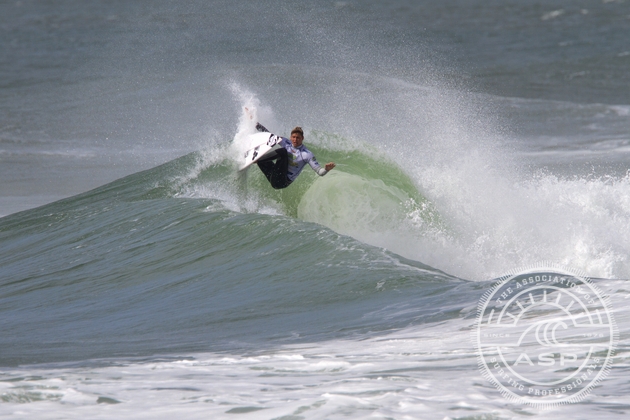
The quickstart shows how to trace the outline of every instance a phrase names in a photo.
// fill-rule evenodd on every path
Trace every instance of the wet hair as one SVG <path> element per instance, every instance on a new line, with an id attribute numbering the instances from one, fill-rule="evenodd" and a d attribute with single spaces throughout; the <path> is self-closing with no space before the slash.
<path id="1" fill-rule="evenodd" d="M 304 133 L 301 127 L 297 126 L 291 131 L 291 135 L 294 135 L 292 134 L 296 133 L 300 134 L 301 137 L 304 137 Z"/>

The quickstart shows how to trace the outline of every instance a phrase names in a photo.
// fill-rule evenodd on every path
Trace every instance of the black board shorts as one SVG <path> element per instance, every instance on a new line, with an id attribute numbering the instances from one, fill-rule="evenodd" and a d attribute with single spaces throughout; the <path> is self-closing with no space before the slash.
<path id="1" fill-rule="evenodd" d="M 278 148 L 272 156 L 263 158 L 256 163 L 266 177 L 274 189 L 282 189 L 288 187 L 291 183 L 287 176 L 288 170 L 288 163 L 289 163 L 287 150 L 283 148 Z"/>

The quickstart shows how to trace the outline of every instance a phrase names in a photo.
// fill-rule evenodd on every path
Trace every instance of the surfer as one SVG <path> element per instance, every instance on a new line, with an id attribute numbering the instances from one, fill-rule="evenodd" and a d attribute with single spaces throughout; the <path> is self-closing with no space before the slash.
<path id="1" fill-rule="evenodd" d="M 274 189 L 280 189 L 288 187 L 298 176 L 306 164 L 308 163 L 311 167 L 319 176 L 323 176 L 335 167 L 335 163 L 331 162 L 326 164 L 324 168 L 321 167 L 311 152 L 303 145 L 304 135 L 301 127 L 295 127 L 291 132 L 290 140 L 286 138 L 271 134 L 267 145 L 272 146 L 278 144 L 281 146 L 271 156 L 263 158 L 257 161 L 257 165 L 266 177 Z M 270 132 L 266 128 L 257 122 L 256 129 L 262 132 Z"/>

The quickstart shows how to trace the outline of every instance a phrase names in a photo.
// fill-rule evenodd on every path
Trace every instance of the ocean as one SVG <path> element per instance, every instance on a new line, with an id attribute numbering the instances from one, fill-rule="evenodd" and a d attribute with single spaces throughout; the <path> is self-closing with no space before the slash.
<path id="1" fill-rule="evenodd" d="M 11 1 L 0 2 L 0 401 L 0 417 L 15 419 L 339 419 L 594 419 L 627 418 L 630 411 L 630 191 L 630 2 L 623 0 L 444 0 L 440 2 L 402 0 L 208 1 Z M 615 316 L 614 350 L 593 352 L 610 362 L 609 372 L 576 402 L 547 395 L 547 406 L 510 399 L 484 372 L 474 336 L 488 291 L 510 272 L 552 266 L 588 278 L 603 302 L 593 313 Z M 284 137 L 297 125 L 305 129 L 305 144 L 322 164 L 333 161 L 338 167 L 322 178 L 308 167 L 288 189 L 273 190 L 256 166 L 237 172 L 243 135 L 253 132 L 256 120 Z M 568 327 L 557 318 L 541 332 L 545 348 L 558 349 L 546 330 Z M 557 366 L 537 373 L 551 376 L 574 369 Z M 548 321 L 552 316 L 548 309 L 531 312 Z M 548 296 L 530 292 L 531 303 Z"/>

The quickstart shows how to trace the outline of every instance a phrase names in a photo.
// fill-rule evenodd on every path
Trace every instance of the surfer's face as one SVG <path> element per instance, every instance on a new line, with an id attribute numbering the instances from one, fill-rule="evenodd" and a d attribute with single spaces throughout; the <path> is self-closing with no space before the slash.
<path id="1" fill-rule="evenodd" d="M 298 133 L 292 133 L 290 138 L 291 142 L 294 147 L 298 147 L 302 145 L 304 137 L 302 136 Z"/>

